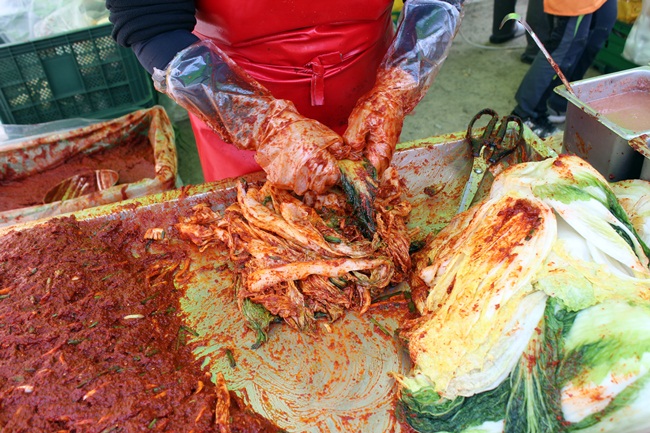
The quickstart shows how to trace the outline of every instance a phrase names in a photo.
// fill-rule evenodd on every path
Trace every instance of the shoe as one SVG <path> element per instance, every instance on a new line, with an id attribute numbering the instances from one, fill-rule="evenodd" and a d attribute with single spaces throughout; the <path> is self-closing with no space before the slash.
<path id="1" fill-rule="evenodd" d="M 515 22 L 515 25 L 511 33 L 503 35 L 498 35 L 494 34 L 490 36 L 489 41 L 493 44 L 499 44 L 504 43 L 516 38 L 520 37 L 524 35 L 526 31 L 523 25 L 519 22 Z"/>
<path id="2" fill-rule="evenodd" d="M 523 123 L 532 130 L 532 132 L 540 138 L 545 139 L 550 136 L 560 133 L 562 130 L 549 121 L 547 117 L 539 117 L 535 118 L 531 117 L 522 118 Z"/>
<path id="3" fill-rule="evenodd" d="M 526 52 L 525 52 L 521 54 L 520 58 L 521 62 L 528 64 L 532 64 L 535 58 L 535 55 L 530 54 Z"/>
<path id="4" fill-rule="evenodd" d="M 566 120 L 566 112 L 561 112 L 548 107 L 548 119 L 551 123 L 556 124 L 560 124 L 565 122 Z"/>

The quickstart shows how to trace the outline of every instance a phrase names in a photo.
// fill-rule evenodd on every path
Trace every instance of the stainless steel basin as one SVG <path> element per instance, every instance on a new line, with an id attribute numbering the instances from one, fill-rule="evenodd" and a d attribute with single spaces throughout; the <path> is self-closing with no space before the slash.
<path id="1" fill-rule="evenodd" d="M 634 131 L 617 124 L 597 112 L 590 104 L 597 100 L 628 92 L 641 91 L 650 93 L 650 67 L 644 66 L 627 70 L 578 81 L 570 83 L 576 95 L 570 93 L 563 85 L 554 88 L 555 92 L 568 99 L 566 123 L 563 140 L 563 152 L 575 154 L 586 160 L 608 179 L 612 181 L 635 178 L 650 180 L 650 162 L 646 162 L 646 158 L 630 147 L 629 140 L 644 135 L 650 135 L 650 130 Z"/>

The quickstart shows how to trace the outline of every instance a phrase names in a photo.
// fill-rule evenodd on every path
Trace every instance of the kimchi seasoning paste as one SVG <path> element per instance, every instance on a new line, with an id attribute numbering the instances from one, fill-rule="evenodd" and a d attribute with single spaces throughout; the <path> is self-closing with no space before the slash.
<path id="1" fill-rule="evenodd" d="M 145 240 L 140 230 L 120 220 L 78 221 L 70 217 L 54 220 L 29 230 L 12 232 L 0 238 L 0 430 L 10 432 L 57 431 L 95 432 L 168 431 L 198 432 L 225 431 L 215 424 L 215 409 L 218 405 L 216 387 L 194 358 L 188 342 L 196 331 L 184 326 L 180 315 L 179 300 L 182 293 L 175 289 L 174 281 L 187 266 L 187 254 L 182 243 Z M 231 432 L 264 432 L 279 431 L 272 424 L 246 409 L 233 394 L 230 405 Z"/>
<path id="2" fill-rule="evenodd" d="M 68 178 L 91 170 L 106 169 L 117 171 L 119 175 L 118 184 L 125 184 L 132 183 L 147 178 L 155 178 L 155 161 L 152 147 L 150 142 L 146 136 L 136 136 L 124 143 L 89 154 L 80 153 L 67 159 L 61 164 L 24 178 L 0 181 L 0 211 L 15 209 L 41 204 L 49 189 Z"/>

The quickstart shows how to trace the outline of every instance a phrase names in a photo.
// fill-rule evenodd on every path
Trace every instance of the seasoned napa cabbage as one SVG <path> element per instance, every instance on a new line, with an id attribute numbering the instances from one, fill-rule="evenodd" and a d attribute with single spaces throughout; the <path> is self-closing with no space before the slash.
<path id="1" fill-rule="evenodd" d="M 479 433 L 650 432 L 650 276 L 647 244 L 634 227 L 645 227 L 642 187 L 633 194 L 612 186 L 588 164 L 575 156 L 562 155 L 548 160 L 512 166 L 496 177 L 487 200 L 457 216 L 416 259 L 413 283 L 420 290 L 418 307 L 422 316 L 404 324 L 403 336 L 407 339 L 414 366 L 410 376 L 396 376 L 402 390 L 398 413 L 418 432 Z M 529 212 L 518 213 L 524 203 Z M 640 210 L 628 215 L 626 209 Z"/>
<path id="2" fill-rule="evenodd" d="M 650 246 L 650 182 L 645 180 L 635 179 L 630 179 L 617 182 L 611 184 L 611 188 L 629 217 L 632 224 L 643 241 Z"/>
<path id="3" fill-rule="evenodd" d="M 469 396 L 495 388 L 509 373 L 535 329 L 536 323 L 543 313 L 546 295 L 534 289 L 531 282 L 550 250 L 555 234 L 554 216 L 551 209 L 538 200 L 522 198 L 515 195 L 507 195 L 486 202 L 476 211 L 465 229 L 436 250 L 427 258 L 432 264 L 420 270 L 420 278 L 431 288 L 421 317 L 405 325 L 404 334 L 410 341 L 409 350 L 417 371 L 428 378 L 445 398 L 453 399 L 458 396 Z"/>

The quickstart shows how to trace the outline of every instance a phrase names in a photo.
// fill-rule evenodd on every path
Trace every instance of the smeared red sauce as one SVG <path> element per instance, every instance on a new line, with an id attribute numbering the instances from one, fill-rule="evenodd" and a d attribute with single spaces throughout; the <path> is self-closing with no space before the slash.
<path id="1" fill-rule="evenodd" d="M 538 207 L 532 205 L 528 200 L 522 199 L 517 199 L 513 205 L 505 207 L 498 215 L 502 220 L 507 221 L 516 216 L 522 217 L 526 223 L 525 225 L 535 229 L 541 225 L 540 215 L 540 211 Z"/>

